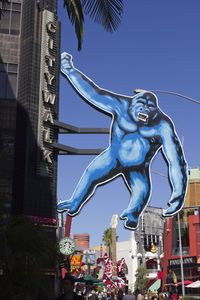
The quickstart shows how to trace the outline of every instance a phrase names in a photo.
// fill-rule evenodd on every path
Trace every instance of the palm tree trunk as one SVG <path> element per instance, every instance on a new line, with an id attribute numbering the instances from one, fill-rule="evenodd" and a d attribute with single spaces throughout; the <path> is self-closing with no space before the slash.
<path id="1" fill-rule="evenodd" d="M 112 259 L 113 269 L 113 275 L 117 275 L 116 257 L 116 228 L 112 228 L 112 237 L 111 252 Z"/>

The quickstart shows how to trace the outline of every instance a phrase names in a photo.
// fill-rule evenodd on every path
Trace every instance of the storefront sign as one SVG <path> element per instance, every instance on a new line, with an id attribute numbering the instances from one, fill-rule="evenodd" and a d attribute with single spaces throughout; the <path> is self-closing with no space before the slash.
<path id="1" fill-rule="evenodd" d="M 194 256 L 195 257 L 184 257 L 183 260 L 183 264 L 186 265 L 192 264 L 196 264 L 197 260 L 198 259 Z M 173 267 L 176 266 L 180 266 L 180 258 L 177 259 L 169 260 L 169 266 Z"/>
<path id="2" fill-rule="evenodd" d="M 68 237 L 64 238 L 59 242 L 59 248 L 60 252 L 64 255 L 70 255 L 74 253 L 76 249 L 75 243 L 74 240 Z"/>
<path id="3" fill-rule="evenodd" d="M 88 250 L 84 250 L 83 253 L 83 254 L 88 255 L 95 255 L 95 250 L 91 249 L 86 249 Z"/>
<path id="4" fill-rule="evenodd" d="M 32 220 L 35 224 L 40 224 L 44 225 L 57 226 L 57 219 L 53 218 L 42 217 L 36 216 L 32 216 L 28 215 L 27 217 Z"/>
<path id="5" fill-rule="evenodd" d="M 82 263 L 82 259 L 83 255 L 73 255 L 70 260 L 70 262 L 71 268 L 75 268 L 79 267 L 80 268 Z"/>

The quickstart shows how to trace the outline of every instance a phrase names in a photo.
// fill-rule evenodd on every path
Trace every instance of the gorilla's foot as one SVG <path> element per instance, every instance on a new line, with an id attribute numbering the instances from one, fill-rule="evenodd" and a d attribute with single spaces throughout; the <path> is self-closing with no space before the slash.
<path id="1" fill-rule="evenodd" d="M 75 201 L 67 200 L 63 201 L 62 201 L 58 203 L 57 207 L 57 211 L 60 213 L 67 211 L 67 212 L 69 215 L 73 215 L 77 213 L 79 209 L 80 205 L 80 204 Z"/>
<path id="2" fill-rule="evenodd" d="M 131 209 L 131 210 L 127 208 L 127 209 L 124 210 L 120 216 L 120 219 L 124 220 L 125 219 L 129 217 L 130 216 L 135 217 L 133 218 L 138 219 L 140 214 L 138 211 L 139 210 Z"/>
<path id="3" fill-rule="evenodd" d="M 133 211 L 131 213 L 131 211 L 127 209 L 125 210 L 124 210 L 122 214 L 120 216 L 121 219 L 126 219 L 124 223 L 124 226 L 127 228 L 132 229 L 136 229 L 138 226 L 139 218 L 138 211 L 137 213 Z"/>
<path id="4" fill-rule="evenodd" d="M 121 217 L 119 218 L 123 220 L 127 218 L 127 215 L 131 212 L 127 209 L 125 209 L 120 216 Z"/>
<path id="5" fill-rule="evenodd" d="M 174 202 L 170 204 L 169 208 L 167 208 L 167 209 L 163 211 L 163 215 L 164 217 L 168 217 L 172 216 L 177 213 L 181 210 L 184 204 L 182 201 L 179 201 L 178 200 L 174 201 Z"/>
<path id="6" fill-rule="evenodd" d="M 131 215 L 132 216 L 128 216 L 126 220 L 124 221 L 124 225 L 125 227 L 133 230 L 137 228 L 139 223 L 138 224 L 139 219 L 136 218 Z"/>

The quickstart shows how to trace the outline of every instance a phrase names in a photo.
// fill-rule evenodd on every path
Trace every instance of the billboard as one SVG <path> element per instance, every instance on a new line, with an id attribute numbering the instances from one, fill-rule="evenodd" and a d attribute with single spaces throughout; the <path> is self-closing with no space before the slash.
<path id="1" fill-rule="evenodd" d="M 151 164 L 158 151 L 162 152 L 168 166 L 169 182 L 172 189 L 172 193 L 168 203 L 169 207 L 164 211 L 163 215 L 167 217 L 172 216 L 182 209 L 187 188 L 187 181 L 188 169 L 187 165 L 181 144 L 172 121 L 159 107 L 157 97 L 152 91 L 140 90 L 132 96 L 127 96 L 115 93 L 101 88 L 85 75 L 74 67 L 72 56 L 66 53 L 62 53 L 61 58 L 61 71 L 78 94 L 82 97 L 84 101 L 93 106 L 102 112 L 108 114 L 112 117 L 112 121 L 110 129 L 110 139 L 109 146 L 92 161 L 86 169 L 77 185 L 76 189 L 70 199 L 59 202 L 57 208 L 58 212 L 62 212 L 66 211 L 69 215 L 74 216 L 79 213 L 82 207 L 92 196 L 98 186 L 106 183 L 118 176 L 122 177 L 130 193 L 130 201 L 128 207 L 121 213 L 120 217 L 124 222 L 124 226 L 129 229 L 135 230 L 138 226 L 139 219 L 149 202 L 151 197 L 152 184 L 151 181 Z"/>

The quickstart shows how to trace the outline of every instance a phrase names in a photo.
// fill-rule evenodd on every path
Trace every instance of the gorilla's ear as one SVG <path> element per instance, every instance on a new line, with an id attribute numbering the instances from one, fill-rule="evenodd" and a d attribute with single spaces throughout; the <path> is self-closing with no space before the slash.
<path id="1" fill-rule="evenodd" d="M 142 89 L 136 89 L 133 91 L 135 93 L 133 94 L 144 93 L 149 91 Z"/>
<path id="2" fill-rule="evenodd" d="M 144 93 L 144 97 L 147 99 L 152 99 L 156 102 L 157 102 L 157 98 L 155 94 L 152 92 L 147 91 Z"/>

